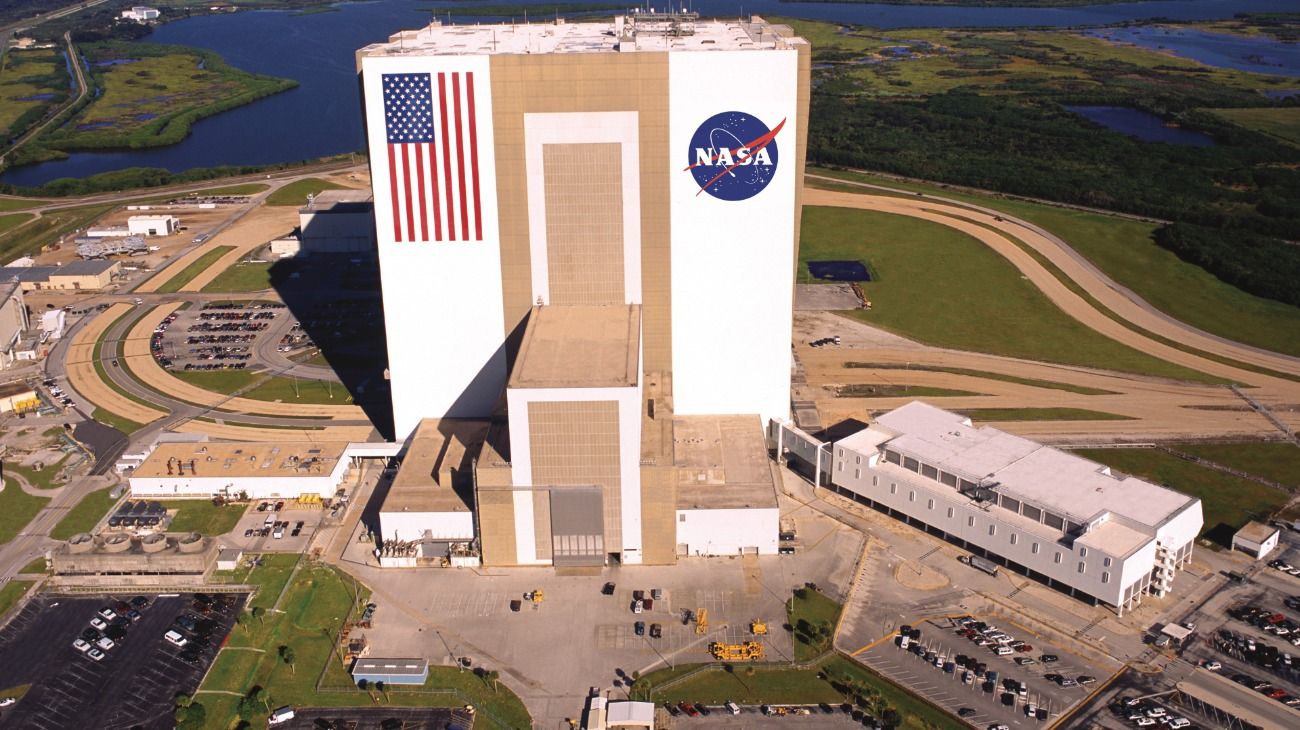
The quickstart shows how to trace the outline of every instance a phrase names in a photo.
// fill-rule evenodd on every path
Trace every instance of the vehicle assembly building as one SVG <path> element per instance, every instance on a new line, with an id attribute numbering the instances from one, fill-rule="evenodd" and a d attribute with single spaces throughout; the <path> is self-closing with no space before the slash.
<path id="1" fill-rule="evenodd" d="M 380 515 L 385 539 L 463 539 L 472 511 L 485 563 L 503 565 L 669 564 L 679 555 L 777 552 L 776 484 L 761 424 L 789 414 L 792 309 L 808 107 L 810 48 L 788 28 L 761 20 L 701 21 L 692 13 L 641 13 L 604 22 L 426 27 L 357 51 L 366 115 L 396 434 L 407 441 L 407 463 Z M 436 456 L 445 445 L 462 461 Z"/>

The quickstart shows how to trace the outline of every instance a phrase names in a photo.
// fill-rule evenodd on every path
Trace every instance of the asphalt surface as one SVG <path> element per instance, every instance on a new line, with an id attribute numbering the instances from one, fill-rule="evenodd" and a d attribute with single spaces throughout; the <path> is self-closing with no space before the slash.
<path id="1" fill-rule="evenodd" d="M 161 638 L 178 615 L 190 612 L 192 596 L 187 594 L 164 597 L 148 596 L 154 604 L 143 611 L 141 620 L 130 626 L 126 638 L 97 663 L 70 646 L 99 609 L 112 601 L 105 597 L 64 597 L 42 594 L 34 597 L 10 623 L 0 630 L 0 686 L 33 685 L 29 692 L 0 718 L 2 727 L 41 730 L 92 727 L 105 730 L 135 728 L 172 729 L 173 699 L 177 692 L 194 692 L 230 628 L 244 597 L 236 596 L 231 608 L 210 617 L 218 622 L 209 647 L 201 651 L 199 664 L 191 665 L 177 658 L 181 651 Z"/>
<path id="2" fill-rule="evenodd" d="M 126 449 L 129 443 L 127 435 L 116 429 L 93 420 L 87 419 L 76 424 L 73 432 L 76 439 L 90 448 L 95 457 L 95 463 L 90 471 L 91 475 L 103 475 L 112 469 L 117 459 Z"/>
<path id="3" fill-rule="evenodd" d="M 474 725 L 471 714 L 462 709 L 385 707 L 381 708 L 313 708 L 295 709 L 295 718 L 276 727 L 284 730 L 381 730 L 388 727 L 399 727 L 403 730 L 448 730 L 452 728 L 467 730 Z M 401 720 L 401 725 L 385 722 L 391 720 Z"/>

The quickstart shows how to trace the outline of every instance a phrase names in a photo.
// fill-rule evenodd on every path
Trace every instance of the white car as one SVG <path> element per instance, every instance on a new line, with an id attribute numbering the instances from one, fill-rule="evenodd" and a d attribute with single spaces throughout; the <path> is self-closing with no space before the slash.
<path id="1" fill-rule="evenodd" d="M 1157 724 L 1157 722 L 1155 719 L 1148 717 L 1142 717 L 1135 721 L 1136 725 L 1140 727 L 1151 726 Z"/>
<path id="2" fill-rule="evenodd" d="M 83 639 L 79 638 L 73 642 L 72 647 L 79 652 L 85 653 L 91 648 L 91 644 Z"/>
<path id="3" fill-rule="evenodd" d="M 1157 706 L 1151 708 L 1146 711 L 1146 715 L 1149 717 L 1156 718 L 1166 715 L 1166 710 L 1162 707 Z"/>
<path id="4" fill-rule="evenodd" d="M 106 656 L 104 652 L 97 648 L 92 648 L 87 652 L 87 656 L 91 659 L 98 662 L 103 660 Z"/>
<path id="5" fill-rule="evenodd" d="M 1169 721 L 1169 727 L 1174 730 L 1180 730 L 1178 729 L 1189 727 L 1192 723 L 1184 717 L 1176 717 Z"/>
<path id="6" fill-rule="evenodd" d="M 178 647 L 184 647 L 189 641 L 180 633 L 174 630 L 170 630 L 163 636 L 167 641 Z"/>
<path id="7" fill-rule="evenodd" d="M 110 650 L 116 646 L 116 644 L 113 640 L 106 636 L 101 638 L 95 643 L 99 648 L 106 651 Z"/>
<path id="8" fill-rule="evenodd" d="M 17 700 L 12 697 L 6 697 L 0 700 L 0 707 L 6 707 L 15 704 Z"/>
<path id="9" fill-rule="evenodd" d="M 1218 661 L 1207 661 L 1203 666 L 1203 668 L 1209 671 L 1218 671 L 1222 669 L 1222 664 Z"/>
<path id="10" fill-rule="evenodd" d="M 117 617 L 117 613 L 112 609 L 108 607 L 103 607 L 98 612 L 98 616 L 109 622 Z"/>
<path id="11" fill-rule="evenodd" d="M 101 631 L 107 629 L 107 623 L 103 619 L 98 616 L 90 618 L 90 625 L 94 628 Z"/>

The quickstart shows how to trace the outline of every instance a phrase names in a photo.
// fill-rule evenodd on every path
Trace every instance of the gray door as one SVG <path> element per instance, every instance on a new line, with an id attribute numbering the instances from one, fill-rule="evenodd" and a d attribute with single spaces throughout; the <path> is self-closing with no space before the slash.
<path id="1" fill-rule="evenodd" d="M 601 490 L 597 487 L 585 488 L 550 489 L 553 564 L 558 567 L 589 566 L 603 566 L 605 561 L 603 534 L 603 503 Z"/>

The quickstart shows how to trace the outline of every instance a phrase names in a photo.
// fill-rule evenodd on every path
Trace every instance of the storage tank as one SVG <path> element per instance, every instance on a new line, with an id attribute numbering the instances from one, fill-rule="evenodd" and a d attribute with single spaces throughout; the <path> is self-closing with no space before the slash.
<path id="1" fill-rule="evenodd" d="M 104 551 L 113 553 L 126 552 L 131 546 L 131 536 L 119 533 L 110 536 L 104 539 L 103 546 Z"/>
<path id="2" fill-rule="evenodd" d="M 141 539 L 141 546 L 144 552 L 149 553 L 156 553 L 164 550 L 167 546 L 167 539 L 165 535 L 159 533 L 155 533 L 146 536 Z"/>
<path id="3" fill-rule="evenodd" d="M 197 532 L 192 532 L 178 539 L 177 544 L 179 551 L 183 553 L 194 553 L 201 552 L 204 548 L 206 544 L 205 538 Z"/>
<path id="4" fill-rule="evenodd" d="M 72 553 L 86 553 L 91 551 L 95 545 L 93 536 L 88 533 L 79 533 L 68 540 L 69 551 Z"/>

